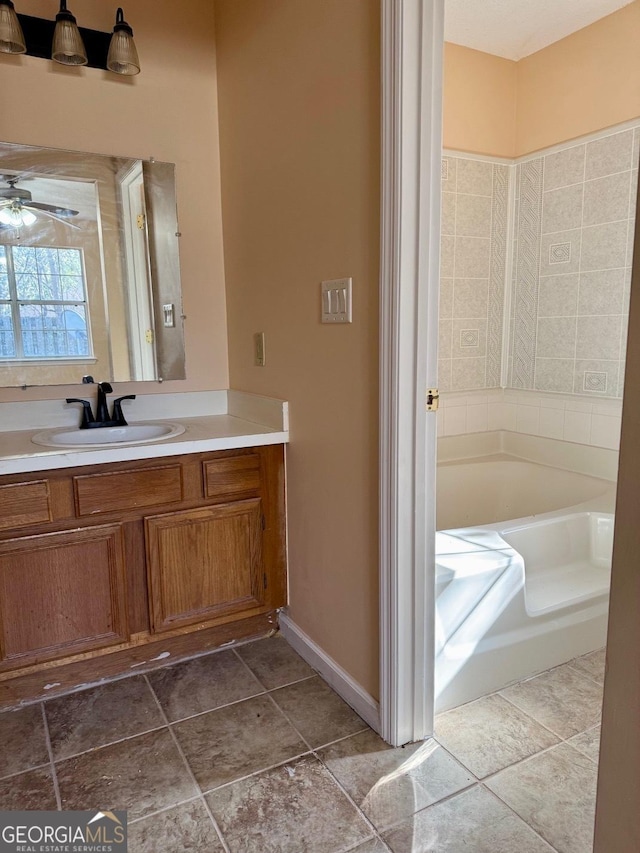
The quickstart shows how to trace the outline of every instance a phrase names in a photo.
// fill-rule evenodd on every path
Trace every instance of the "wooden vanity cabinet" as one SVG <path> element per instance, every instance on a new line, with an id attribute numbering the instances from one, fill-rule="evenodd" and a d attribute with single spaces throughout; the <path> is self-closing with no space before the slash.
<path id="1" fill-rule="evenodd" d="M 0 676 L 55 660 L 97 655 L 166 638 L 167 642 L 188 632 L 224 625 L 233 634 L 231 623 L 274 611 L 286 603 L 284 469 L 283 446 L 270 446 L 155 459 L 0 478 Z"/>

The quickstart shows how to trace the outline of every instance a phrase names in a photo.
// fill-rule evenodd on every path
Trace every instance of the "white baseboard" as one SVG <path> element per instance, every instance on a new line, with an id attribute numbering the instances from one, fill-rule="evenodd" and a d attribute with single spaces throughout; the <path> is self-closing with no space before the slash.
<path id="1" fill-rule="evenodd" d="M 331 657 L 319 646 L 297 625 L 292 621 L 285 610 L 280 610 L 279 615 L 279 624 L 282 635 L 293 648 L 310 666 L 314 668 L 345 702 L 350 705 L 371 728 L 378 733 L 381 731 L 379 703 Z"/>

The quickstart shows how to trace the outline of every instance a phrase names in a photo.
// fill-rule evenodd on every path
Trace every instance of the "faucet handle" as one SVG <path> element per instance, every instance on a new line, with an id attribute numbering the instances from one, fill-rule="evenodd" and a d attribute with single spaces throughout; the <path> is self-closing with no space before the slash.
<path id="1" fill-rule="evenodd" d="M 113 402 L 113 411 L 112 418 L 117 426 L 126 426 L 127 422 L 122 411 L 122 401 L 127 400 L 132 400 L 136 399 L 135 393 L 130 395 L 126 395 L 116 399 Z"/>
<path id="2" fill-rule="evenodd" d="M 90 402 L 89 401 L 77 398 L 66 398 L 66 404 L 76 403 L 80 403 L 83 407 L 82 417 L 80 425 L 81 429 L 89 428 L 90 424 L 95 422 Z"/>

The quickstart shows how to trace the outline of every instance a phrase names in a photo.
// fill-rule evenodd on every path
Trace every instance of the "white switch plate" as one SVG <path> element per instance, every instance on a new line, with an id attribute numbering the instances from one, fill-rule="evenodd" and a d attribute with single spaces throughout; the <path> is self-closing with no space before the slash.
<path id="1" fill-rule="evenodd" d="M 352 323 L 352 278 L 343 278 L 341 279 L 329 280 L 321 282 L 321 323 Z"/>

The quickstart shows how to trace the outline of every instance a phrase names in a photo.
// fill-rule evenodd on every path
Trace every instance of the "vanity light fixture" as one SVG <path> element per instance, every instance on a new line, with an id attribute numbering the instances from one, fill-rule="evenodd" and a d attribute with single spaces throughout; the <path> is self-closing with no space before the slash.
<path id="1" fill-rule="evenodd" d="M 115 73 L 131 76 L 140 73 L 140 65 L 136 47 L 133 38 L 133 32 L 131 27 L 124 19 L 123 8 L 117 8 L 116 21 L 111 39 L 107 60 L 107 69 Z"/>
<path id="2" fill-rule="evenodd" d="M 0 0 L 0 52 L 17 54 L 24 53 L 30 56 L 49 59 L 66 66 L 86 66 L 110 71 L 120 75 L 130 76 L 140 73 L 140 65 L 131 27 L 125 20 L 122 8 L 117 9 L 115 25 L 111 33 L 78 27 L 75 16 L 67 9 L 67 0 L 59 0 L 60 8 L 54 21 L 15 12 L 13 0 Z"/>
<path id="3" fill-rule="evenodd" d="M 22 54 L 26 52 L 26 45 L 24 35 L 13 4 L 12 0 L 0 0 L 0 52 L 12 54 Z"/>
<path id="4" fill-rule="evenodd" d="M 66 0 L 60 0 L 60 9 L 57 15 L 53 39 L 51 59 L 61 64 L 72 66 L 80 66 L 87 65 L 88 59 L 85 47 L 77 25 L 76 19 L 67 9 Z"/>

